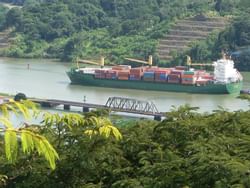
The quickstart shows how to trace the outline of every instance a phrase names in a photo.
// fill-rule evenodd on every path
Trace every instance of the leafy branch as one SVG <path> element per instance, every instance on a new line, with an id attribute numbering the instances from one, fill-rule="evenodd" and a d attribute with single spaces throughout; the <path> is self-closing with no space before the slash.
<path id="1" fill-rule="evenodd" d="M 17 102 L 12 100 L 11 99 L 9 103 L 5 103 L 0 105 L 0 109 L 3 115 L 0 119 L 0 124 L 3 126 L 0 130 L 4 135 L 5 149 L 6 159 L 12 163 L 16 162 L 18 151 L 18 141 L 20 141 L 22 146 L 22 150 L 25 154 L 29 154 L 32 152 L 37 151 L 39 155 L 44 156 L 49 163 L 51 169 L 55 169 L 56 164 L 55 163 L 59 157 L 57 153 L 53 147 L 44 136 L 40 135 L 30 128 L 28 127 L 15 128 L 9 118 L 10 111 L 17 115 L 22 114 L 26 119 L 31 118 L 31 114 L 30 109 L 37 115 L 38 111 L 35 106 L 35 104 L 29 101 L 25 101 Z"/>

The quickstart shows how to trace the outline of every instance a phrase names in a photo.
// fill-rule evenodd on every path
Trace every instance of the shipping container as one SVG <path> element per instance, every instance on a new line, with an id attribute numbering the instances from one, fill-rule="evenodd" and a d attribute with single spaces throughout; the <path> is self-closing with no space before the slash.
<path id="1" fill-rule="evenodd" d="M 98 73 L 96 74 L 101 73 L 105 74 L 107 70 L 105 69 L 95 69 L 95 73 Z"/>
<path id="2" fill-rule="evenodd" d="M 201 85 L 205 85 L 211 80 L 199 78 L 196 80 L 196 84 Z"/>
<path id="3" fill-rule="evenodd" d="M 141 75 L 139 74 L 130 74 L 129 77 L 130 80 L 141 80 Z"/>
<path id="4" fill-rule="evenodd" d="M 177 69 L 173 70 L 172 69 L 171 74 L 182 75 L 183 74 L 183 70 L 175 70 Z"/>
<path id="5" fill-rule="evenodd" d="M 129 65 L 116 65 L 118 66 L 114 66 L 113 65 L 112 70 L 130 70 L 131 68 L 131 66 Z"/>
<path id="6" fill-rule="evenodd" d="M 118 76 L 118 79 L 121 80 L 128 80 L 130 78 L 127 76 Z"/>
<path id="7" fill-rule="evenodd" d="M 156 66 L 148 66 L 150 67 L 145 67 L 145 70 L 143 71 L 148 72 L 154 72 L 158 70 L 159 68 Z"/>
<path id="8" fill-rule="evenodd" d="M 178 70 L 188 70 L 188 67 L 184 66 L 176 66 L 175 69 Z"/>
<path id="9" fill-rule="evenodd" d="M 193 71 L 185 71 L 184 70 L 183 75 L 195 75 L 195 72 Z"/>
<path id="10" fill-rule="evenodd" d="M 123 71 L 118 71 L 117 75 L 119 76 L 117 77 L 124 77 L 122 76 L 128 77 L 130 73 L 129 70 L 121 70 Z"/>
<path id="11" fill-rule="evenodd" d="M 155 74 L 154 72 L 150 71 L 151 72 L 147 71 L 145 73 L 144 71 L 143 77 L 146 78 L 154 78 Z"/>
<path id="12" fill-rule="evenodd" d="M 168 75 L 168 82 L 171 83 L 180 83 L 181 79 L 181 75 L 179 74 L 172 74 L 172 73 Z"/>
<path id="13" fill-rule="evenodd" d="M 164 73 L 156 73 L 155 76 L 155 80 L 158 81 L 166 81 L 168 77 L 168 74 Z"/>
<path id="14" fill-rule="evenodd" d="M 116 79 L 117 77 L 117 75 L 115 74 L 106 73 L 106 78 L 109 79 Z"/>

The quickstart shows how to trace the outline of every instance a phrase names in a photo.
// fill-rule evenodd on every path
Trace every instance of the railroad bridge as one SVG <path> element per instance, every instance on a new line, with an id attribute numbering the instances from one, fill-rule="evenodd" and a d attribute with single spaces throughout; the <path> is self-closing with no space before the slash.
<path id="1" fill-rule="evenodd" d="M 42 107 L 53 107 L 63 105 L 64 110 L 70 110 L 71 105 L 72 106 L 77 107 L 81 107 L 84 113 L 85 112 L 89 112 L 90 109 L 105 109 L 116 112 L 121 112 L 137 114 L 144 115 L 153 116 L 155 120 L 161 120 L 161 118 L 165 116 L 165 113 L 161 112 L 159 112 L 157 108 L 153 102 L 146 101 L 128 98 L 116 97 L 109 97 L 105 105 L 88 103 L 84 102 L 79 102 L 62 100 L 48 99 L 29 99 L 35 103 L 39 103 Z"/>

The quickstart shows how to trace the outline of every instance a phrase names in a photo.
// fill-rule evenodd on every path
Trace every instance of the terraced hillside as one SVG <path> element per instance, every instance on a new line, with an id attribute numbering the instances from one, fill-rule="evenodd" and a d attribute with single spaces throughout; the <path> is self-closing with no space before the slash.
<path id="1" fill-rule="evenodd" d="M 10 34 L 12 31 L 13 30 L 10 29 L 0 32 L 0 50 L 4 48 L 7 48 L 9 45 L 12 39 L 10 36 Z"/>
<path id="2" fill-rule="evenodd" d="M 183 52 L 185 50 L 189 47 L 191 43 L 197 40 L 203 40 L 212 32 L 216 30 L 224 30 L 228 23 L 229 23 L 227 19 L 223 17 L 217 17 L 209 18 L 202 16 L 197 16 L 195 17 L 178 21 L 175 26 L 171 29 L 169 31 L 165 36 L 165 37 L 160 40 L 158 45 L 157 50 L 158 55 L 161 60 L 170 60 L 172 59 L 171 52 L 175 51 L 179 52 Z"/>

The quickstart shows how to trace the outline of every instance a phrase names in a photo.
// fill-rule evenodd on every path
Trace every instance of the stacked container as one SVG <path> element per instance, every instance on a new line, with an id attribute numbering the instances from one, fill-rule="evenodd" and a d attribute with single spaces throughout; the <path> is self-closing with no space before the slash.
<path id="1" fill-rule="evenodd" d="M 195 72 L 193 71 L 184 71 L 182 77 L 182 84 L 191 85 L 195 84 L 196 82 L 197 76 Z"/>
<path id="2" fill-rule="evenodd" d="M 207 79 L 199 78 L 196 80 L 196 84 L 199 85 L 205 85 L 211 80 Z"/>
<path id="3" fill-rule="evenodd" d="M 130 70 L 131 68 L 131 66 L 129 65 L 116 65 L 118 66 L 114 66 L 113 65 L 112 70 L 119 70 L 117 71 L 122 70 Z"/>
<path id="4" fill-rule="evenodd" d="M 158 82 L 166 82 L 168 77 L 168 74 L 170 74 L 171 70 L 167 69 L 157 69 L 159 70 L 155 71 L 155 81 Z"/>
<path id="5" fill-rule="evenodd" d="M 117 70 L 107 70 L 106 73 L 106 79 L 117 79 Z"/>
<path id="6" fill-rule="evenodd" d="M 214 78 L 214 76 L 209 73 L 205 73 L 201 76 L 204 80 L 205 79 L 213 80 Z"/>
<path id="7" fill-rule="evenodd" d="M 139 67 L 140 68 L 132 68 L 130 71 L 129 79 L 132 80 L 141 80 L 141 78 L 143 74 L 143 68 Z"/>
<path id="8" fill-rule="evenodd" d="M 181 81 L 181 76 L 183 72 L 183 70 L 172 70 L 171 74 L 168 75 L 168 82 L 171 83 L 180 83 Z"/>
<path id="9" fill-rule="evenodd" d="M 156 66 L 146 66 L 148 67 L 144 67 L 144 71 L 149 72 L 154 72 L 160 69 Z"/>
<path id="10" fill-rule="evenodd" d="M 121 80 L 128 80 L 129 78 L 130 71 L 128 70 L 122 70 L 118 71 L 118 79 Z"/>
<path id="11" fill-rule="evenodd" d="M 95 78 L 104 79 L 106 78 L 106 70 L 102 69 L 96 69 L 95 72 Z"/>
<path id="12" fill-rule="evenodd" d="M 184 70 L 182 71 L 187 70 L 189 69 L 185 66 L 176 66 L 175 69 L 178 70 Z"/>
<path id="13" fill-rule="evenodd" d="M 155 77 L 155 72 L 153 71 L 145 71 L 143 75 L 143 80 L 146 81 L 154 81 Z"/>

